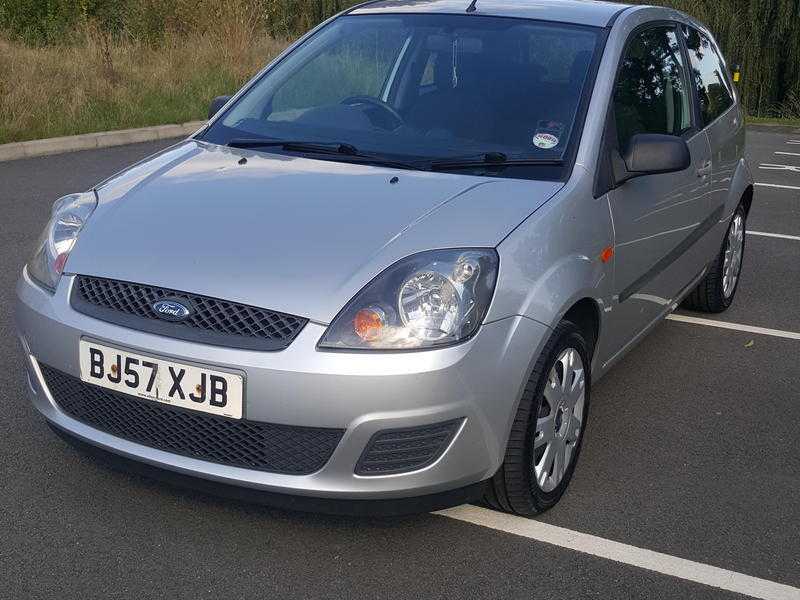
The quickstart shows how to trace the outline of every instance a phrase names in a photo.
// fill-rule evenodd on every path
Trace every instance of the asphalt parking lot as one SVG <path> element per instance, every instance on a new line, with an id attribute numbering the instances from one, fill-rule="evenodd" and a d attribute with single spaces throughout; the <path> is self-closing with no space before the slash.
<path id="1" fill-rule="evenodd" d="M 697 582 L 716 575 L 754 598 L 800 598 L 800 201 L 800 131 L 760 128 L 749 132 L 748 153 L 758 186 L 750 219 L 746 265 L 735 305 L 727 314 L 711 317 L 683 312 L 661 326 L 596 386 L 584 450 L 569 493 L 558 507 L 539 519 L 556 538 L 547 544 L 540 529 L 528 530 L 523 519 L 509 519 L 498 529 L 485 509 L 458 509 L 451 514 L 364 520 L 280 511 L 201 495 L 112 470 L 76 452 L 53 435 L 25 397 L 20 354 L 10 318 L 14 283 L 56 197 L 85 188 L 166 144 L 146 144 L 0 163 L 0 338 L 6 351 L 0 355 L 0 574 L 0 598 L 432 598 L 747 598 Z M 605 539 L 635 548 L 628 560 L 602 558 Z M 649 563 L 665 568 L 634 566 L 649 556 L 636 548 L 662 553 Z M 597 537 L 579 538 L 572 550 L 570 531 Z M 669 557 L 701 563 L 699 578 L 691 565 Z M 464 523 L 469 516 L 484 524 Z"/>

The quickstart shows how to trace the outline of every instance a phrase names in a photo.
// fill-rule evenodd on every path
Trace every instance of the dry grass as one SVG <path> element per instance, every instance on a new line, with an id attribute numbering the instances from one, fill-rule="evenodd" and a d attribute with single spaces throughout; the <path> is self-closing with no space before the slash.
<path id="1" fill-rule="evenodd" d="M 204 118 L 210 99 L 218 95 L 235 91 L 286 46 L 287 41 L 274 39 L 263 34 L 244 13 L 230 15 L 215 31 L 202 33 L 167 33 L 157 45 L 112 38 L 90 25 L 85 26 L 71 45 L 32 48 L 0 38 L 0 143 L 108 130 L 181 122 Z"/>

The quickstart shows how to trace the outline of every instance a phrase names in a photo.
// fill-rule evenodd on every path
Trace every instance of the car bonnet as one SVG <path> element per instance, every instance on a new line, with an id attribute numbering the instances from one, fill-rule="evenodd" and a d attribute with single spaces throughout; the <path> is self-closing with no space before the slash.
<path id="1" fill-rule="evenodd" d="M 239 302 L 306 317 L 327 324 L 357 292 L 386 267 L 407 255 L 436 248 L 493 247 L 564 185 L 560 182 L 498 179 L 465 175 L 402 170 L 233 149 L 189 140 L 129 169 L 97 188 L 99 206 L 78 241 L 67 263 L 66 272 L 153 285 Z"/>

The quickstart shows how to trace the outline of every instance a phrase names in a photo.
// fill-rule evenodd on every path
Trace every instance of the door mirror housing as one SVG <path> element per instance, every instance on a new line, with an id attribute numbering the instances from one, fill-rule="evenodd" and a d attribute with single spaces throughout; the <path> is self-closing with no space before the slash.
<path id="1" fill-rule="evenodd" d="M 624 153 L 620 158 L 615 152 L 614 169 L 614 177 L 618 185 L 634 178 L 649 175 L 679 172 L 689 168 L 691 164 L 691 154 L 686 142 L 682 137 L 658 134 L 638 134 L 632 137 Z"/>
<path id="2" fill-rule="evenodd" d="M 210 104 L 208 112 L 208 118 L 209 120 L 214 117 L 231 98 L 232 96 L 228 95 L 219 96 L 214 98 Z"/>

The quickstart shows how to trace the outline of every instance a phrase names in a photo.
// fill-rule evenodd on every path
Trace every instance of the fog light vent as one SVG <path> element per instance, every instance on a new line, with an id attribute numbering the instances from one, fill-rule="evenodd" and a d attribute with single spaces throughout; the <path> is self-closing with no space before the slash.
<path id="1" fill-rule="evenodd" d="M 452 421 L 419 427 L 387 430 L 376 433 L 369 441 L 356 466 L 355 473 L 362 476 L 373 476 L 405 473 L 421 469 L 434 463 L 448 447 L 463 420 L 458 419 Z"/>

